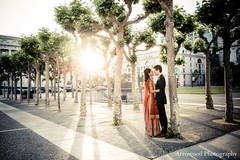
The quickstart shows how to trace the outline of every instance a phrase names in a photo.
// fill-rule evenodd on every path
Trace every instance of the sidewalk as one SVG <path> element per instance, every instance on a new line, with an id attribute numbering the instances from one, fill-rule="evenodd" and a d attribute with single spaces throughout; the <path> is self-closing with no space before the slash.
<path id="1" fill-rule="evenodd" d="M 217 159 L 239 159 L 240 157 L 240 146 L 239 148 L 240 142 L 240 130 L 239 130 L 232 132 L 211 140 L 194 145 L 190 147 L 185 148 L 160 157 L 155 160 L 180 160 L 185 159 L 183 160 L 190 159 L 204 159 L 208 160 Z"/>
<path id="2" fill-rule="evenodd" d="M 87 118 L 79 117 L 79 103 L 75 103 L 68 101 L 62 103 L 62 112 L 59 114 L 53 101 L 50 108 L 46 108 L 42 105 L 35 107 L 31 102 L 30 104 L 8 101 L 2 101 L 11 105 L 0 103 L 0 111 L 7 115 L 69 153 L 80 159 L 92 159 L 96 160 L 101 159 L 118 159 L 120 160 L 145 159 L 227 159 L 240 158 L 240 151 L 239 147 L 240 137 L 240 128 L 239 123 L 231 125 L 221 124 L 208 121 L 218 118 L 224 108 L 220 107 L 215 110 L 211 111 L 206 110 L 198 104 L 191 104 L 180 106 L 180 113 L 182 132 L 184 140 L 175 139 L 155 138 L 150 139 L 144 136 L 144 126 L 142 110 L 138 111 L 133 111 L 131 105 L 122 105 L 123 126 L 115 126 L 111 125 L 112 121 L 112 109 L 108 108 L 105 103 L 95 103 L 92 105 L 87 105 Z M 239 108 L 237 112 L 239 116 Z M 233 132 L 227 133 L 232 130 Z"/>

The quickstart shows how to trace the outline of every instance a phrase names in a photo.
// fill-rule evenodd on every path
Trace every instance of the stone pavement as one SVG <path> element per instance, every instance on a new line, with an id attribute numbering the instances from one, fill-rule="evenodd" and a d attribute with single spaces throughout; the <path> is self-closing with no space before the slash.
<path id="1" fill-rule="evenodd" d="M 112 109 L 107 107 L 105 103 L 97 103 L 95 102 L 91 105 L 87 104 L 87 117 L 79 117 L 79 103 L 73 103 L 72 99 L 62 103 L 62 112 L 57 112 L 56 102 L 51 101 L 51 107 L 45 108 L 42 101 L 37 107 L 32 103 L 28 104 L 1 99 L 3 103 L 0 102 L 0 111 L 17 121 L 67 152 L 72 155 L 80 159 L 92 159 L 96 160 L 101 159 L 154 159 L 227 159 L 240 158 L 240 150 L 239 146 L 240 138 L 240 127 L 239 122 L 240 118 L 240 114 L 238 95 L 235 95 L 234 101 L 235 105 L 234 116 L 237 123 L 225 123 L 220 120 L 224 113 L 224 107 L 220 104 L 213 110 L 206 110 L 201 103 L 195 101 L 191 101 L 190 95 L 185 95 L 190 99 L 186 102 L 180 102 L 180 122 L 183 139 L 148 138 L 144 134 L 144 125 L 142 107 L 140 104 L 140 111 L 133 111 L 131 104 L 122 104 L 123 126 L 112 126 Z"/>

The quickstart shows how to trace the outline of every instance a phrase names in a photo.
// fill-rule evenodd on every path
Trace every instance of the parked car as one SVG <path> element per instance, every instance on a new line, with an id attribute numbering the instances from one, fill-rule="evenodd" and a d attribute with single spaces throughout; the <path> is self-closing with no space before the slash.
<path id="1" fill-rule="evenodd" d="M 20 88 L 18 87 L 17 86 L 16 90 L 14 86 L 13 88 L 9 88 L 8 92 L 10 95 L 12 91 L 13 94 L 15 94 L 15 90 L 18 95 L 19 93 L 20 95 Z"/>
<path id="2" fill-rule="evenodd" d="M 72 92 L 72 88 L 70 87 L 66 87 L 66 92 Z"/>
<path id="3" fill-rule="evenodd" d="M 40 93 L 45 93 L 45 87 L 40 87 L 39 90 Z M 31 90 L 34 92 L 32 93 L 36 93 L 36 87 L 32 87 Z"/>
<path id="4" fill-rule="evenodd" d="M 60 86 L 59 91 L 60 89 L 60 93 L 63 93 L 63 90 Z M 58 92 L 58 88 L 56 86 L 56 92 Z M 49 88 L 49 92 L 52 92 L 51 88 Z M 53 90 L 54 92 L 54 89 Z"/>

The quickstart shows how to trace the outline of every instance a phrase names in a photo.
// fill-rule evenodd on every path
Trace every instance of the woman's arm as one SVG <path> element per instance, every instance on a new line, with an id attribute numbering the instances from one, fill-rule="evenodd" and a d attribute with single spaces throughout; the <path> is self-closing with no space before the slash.
<path id="1" fill-rule="evenodd" d="M 152 93 L 157 93 L 158 91 L 159 90 L 155 90 L 155 86 L 154 88 L 153 83 L 150 83 L 149 86 L 149 92 Z"/>

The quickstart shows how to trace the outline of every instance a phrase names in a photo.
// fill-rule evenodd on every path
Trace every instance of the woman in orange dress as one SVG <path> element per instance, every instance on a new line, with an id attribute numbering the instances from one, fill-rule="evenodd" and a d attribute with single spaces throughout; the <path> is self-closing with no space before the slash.
<path id="1" fill-rule="evenodd" d="M 155 100 L 155 95 L 157 91 L 156 89 L 155 91 L 155 85 L 152 78 L 154 74 L 152 70 L 150 68 L 146 68 L 144 71 L 145 80 L 144 95 L 144 111 L 145 129 L 145 134 L 148 136 L 152 137 L 160 135 L 160 127 L 159 114 L 157 106 Z"/>

